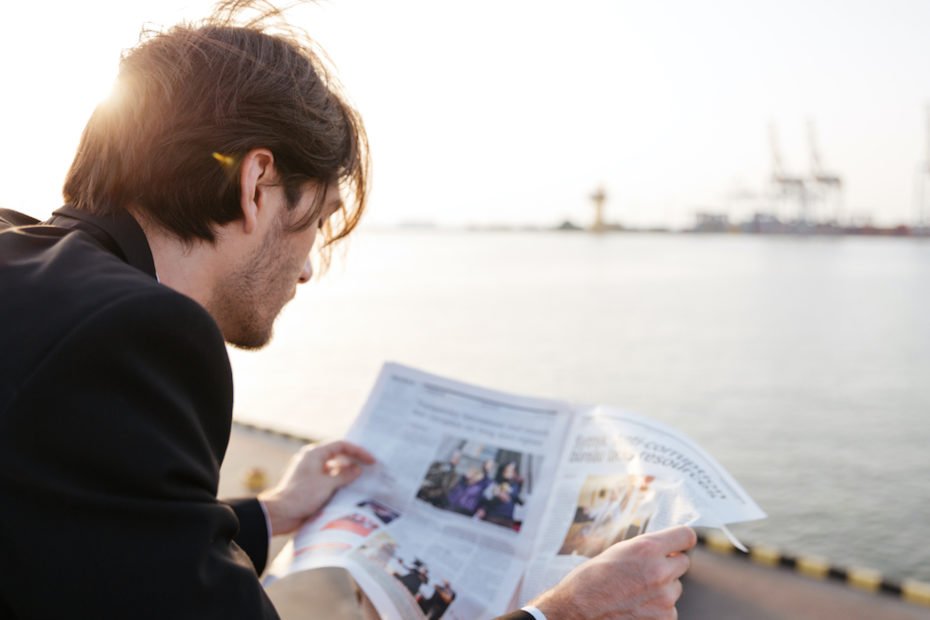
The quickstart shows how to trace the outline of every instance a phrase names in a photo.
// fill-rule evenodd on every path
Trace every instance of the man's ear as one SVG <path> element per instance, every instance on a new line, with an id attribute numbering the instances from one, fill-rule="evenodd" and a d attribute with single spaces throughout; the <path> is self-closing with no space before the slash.
<path id="1" fill-rule="evenodd" d="M 257 229 L 259 216 L 263 205 L 263 191 L 262 182 L 266 183 L 274 177 L 274 157 L 271 151 L 265 148 L 252 149 L 243 157 L 240 168 L 240 205 L 242 212 L 243 231 L 248 235 Z"/>

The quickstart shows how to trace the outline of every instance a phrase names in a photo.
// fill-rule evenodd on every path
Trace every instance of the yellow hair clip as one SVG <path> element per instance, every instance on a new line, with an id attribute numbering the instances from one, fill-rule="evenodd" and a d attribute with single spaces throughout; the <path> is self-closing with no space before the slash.
<path id="1" fill-rule="evenodd" d="M 216 152 L 212 153 L 213 158 L 217 160 L 220 164 L 227 167 L 231 167 L 234 163 L 234 159 L 232 157 Z"/>

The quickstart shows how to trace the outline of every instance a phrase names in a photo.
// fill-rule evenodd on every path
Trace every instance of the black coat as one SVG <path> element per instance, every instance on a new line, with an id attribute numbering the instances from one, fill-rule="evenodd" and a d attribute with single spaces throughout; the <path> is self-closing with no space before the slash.
<path id="1" fill-rule="evenodd" d="M 142 231 L 129 214 L 107 219 L 64 208 L 44 225 L 15 212 L 0 210 L 0 618 L 277 618 L 257 578 L 267 557 L 267 531 L 262 511 L 255 499 L 225 505 L 216 499 L 219 469 L 229 438 L 232 407 L 232 378 L 224 342 L 216 323 L 198 303 L 157 282 L 151 253 Z"/>
<path id="2" fill-rule="evenodd" d="M 232 411 L 232 376 L 222 335 L 211 316 L 196 302 L 157 282 L 151 251 L 141 229 L 131 216 L 99 217 L 64 206 L 46 223 L 0 208 L 0 618 L 256 619 L 278 617 L 257 579 L 267 559 L 267 528 L 257 500 L 222 503 L 216 499 L 219 469 L 229 440 Z M 530 619 L 529 614 L 517 610 L 500 620 Z"/>

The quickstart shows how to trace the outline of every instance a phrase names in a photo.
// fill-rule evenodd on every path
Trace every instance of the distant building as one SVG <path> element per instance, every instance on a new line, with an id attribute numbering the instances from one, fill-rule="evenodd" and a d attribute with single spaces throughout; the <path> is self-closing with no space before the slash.
<path id="1" fill-rule="evenodd" d="M 696 223 L 692 232 L 711 233 L 729 232 L 730 228 L 729 218 L 726 214 L 705 212 L 700 212 L 696 214 Z"/>
<path id="2" fill-rule="evenodd" d="M 570 220 L 566 220 L 556 227 L 556 230 L 565 231 L 580 231 L 584 229 L 580 226 L 577 225 Z"/>

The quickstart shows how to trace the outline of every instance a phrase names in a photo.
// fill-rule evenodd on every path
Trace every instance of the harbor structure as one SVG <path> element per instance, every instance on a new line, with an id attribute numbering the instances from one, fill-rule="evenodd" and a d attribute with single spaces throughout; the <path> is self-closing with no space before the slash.
<path id="1" fill-rule="evenodd" d="M 930 103 L 925 107 L 925 130 L 924 157 L 917 167 L 915 178 L 914 209 L 915 227 L 922 229 L 930 229 Z"/>
<path id="2" fill-rule="evenodd" d="M 777 212 L 792 207 L 798 222 L 806 223 L 809 219 L 808 207 L 809 203 L 808 188 L 803 177 L 799 175 L 789 173 L 786 169 L 781 153 L 776 126 L 773 122 L 769 126 L 769 138 L 772 170 L 770 179 L 772 188 L 773 199 Z"/>
<path id="3" fill-rule="evenodd" d="M 843 180 L 840 175 L 825 168 L 818 144 L 815 125 L 811 119 L 807 124 L 807 132 L 810 163 L 809 172 L 805 175 L 791 173 L 786 169 L 779 145 L 776 126 L 772 123 L 769 127 L 769 137 L 772 165 L 771 181 L 773 202 L 776 206 L 776 213 L 766 215 L 778 217 L 780 211 L 788 210 L 788 214 L 783 219 L 793 223 L 796 227 L 805 228 L 818 224 L 830 223 L 841 226 L 843 215 Z"/>
<path id="4" fill-rule="evenodd" d="M 607 228 L 604 217 L 604 208 L 608 195 L 601 184 L 590 196 L 594 209 L 594 218 L 591 226 L 590 231 L 596 233 L 603 233 Z"/>
<path id="5" fill-rule="evenodd" d="M 810 153 L 810 175 L 806 181 L 810 186 L 815 203 L 822 207 L 821 212 L 825 211 L 826 219 L 840 225 L 843 221 L 843 180 L 837 173 L 826 170 L 823 165 L 816 133 L 814 122 L 809 119 L 807 128 Z"/>

